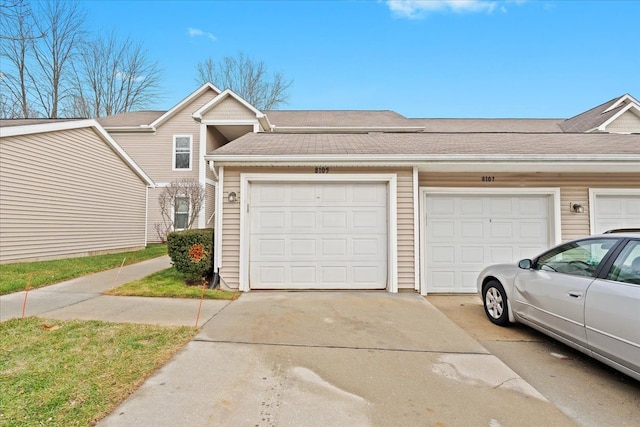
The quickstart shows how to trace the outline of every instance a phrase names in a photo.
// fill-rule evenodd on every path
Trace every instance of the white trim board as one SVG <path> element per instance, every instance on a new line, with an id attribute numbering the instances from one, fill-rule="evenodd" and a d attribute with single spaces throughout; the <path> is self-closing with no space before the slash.
<path id="1" fill-rule="evenodd" d="M 397 230 L 397 177 L 396 173 L 382 174 L 296 174 L 240 173 L 240 194 L 244 195 L 240 200 L 240 252 L 239 291 L 249 291 L 249 260 L 249 222 L 248 207 L 250 203 L 249 196 L 249 186 L 254 182 L 311 182 L 315 183 L 364 182 L 382 182 L 387 183 L 388 193 L 388 280 L 386 290 L 395 294 L 398 290 Z"/>

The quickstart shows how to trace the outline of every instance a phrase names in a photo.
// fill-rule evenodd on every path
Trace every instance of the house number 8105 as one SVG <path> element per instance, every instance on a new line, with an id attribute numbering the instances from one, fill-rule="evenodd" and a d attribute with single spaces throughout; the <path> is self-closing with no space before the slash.
<path id="1" fill-rule="evenodd" d="M 315 173 L 318 174 L 324 174 L 329 173 L 329 167 L 315 167 Z"/>

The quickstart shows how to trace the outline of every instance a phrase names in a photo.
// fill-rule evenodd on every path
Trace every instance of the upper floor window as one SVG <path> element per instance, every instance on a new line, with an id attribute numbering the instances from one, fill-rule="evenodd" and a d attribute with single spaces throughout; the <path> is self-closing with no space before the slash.
<path id="1" fill-rule="evenodd" d="M 191 170 L 192 156 L 192 135 L 175 135 L 173 143 L 173 170 Z"/>

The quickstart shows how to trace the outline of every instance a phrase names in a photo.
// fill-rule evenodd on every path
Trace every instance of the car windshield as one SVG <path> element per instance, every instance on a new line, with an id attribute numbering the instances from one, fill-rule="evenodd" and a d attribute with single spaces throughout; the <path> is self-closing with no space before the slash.
<path id="1" fill-rule="evenodd" d="M 593 276 L 599 264 L 608 252 L 615 244 L 618 240 L 612 239 L 601 238 L 599 239 L 591 239 L 568 243 L 552 250 L 539 257 L 536 262 L 536 269 L 563 273 L 568 274 L 586 276 Z"/>

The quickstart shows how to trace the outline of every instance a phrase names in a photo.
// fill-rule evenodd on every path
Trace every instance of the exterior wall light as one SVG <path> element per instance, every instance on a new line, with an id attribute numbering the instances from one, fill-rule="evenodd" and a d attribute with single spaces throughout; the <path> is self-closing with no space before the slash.
<path id="1" fill-rule="evenodd" d="M 227 199 L 229 203 L 235 203 L 237 200 L 237 196 L 235 192 L 230 192 L 228 195 Z"/>
<path id="2" fill-rule="evenodd" d="M 571 208 L 571 211 L 575 213 L 584 213 L 584 207 L 579 203 L 572 203 L 570 204 Z"/>

